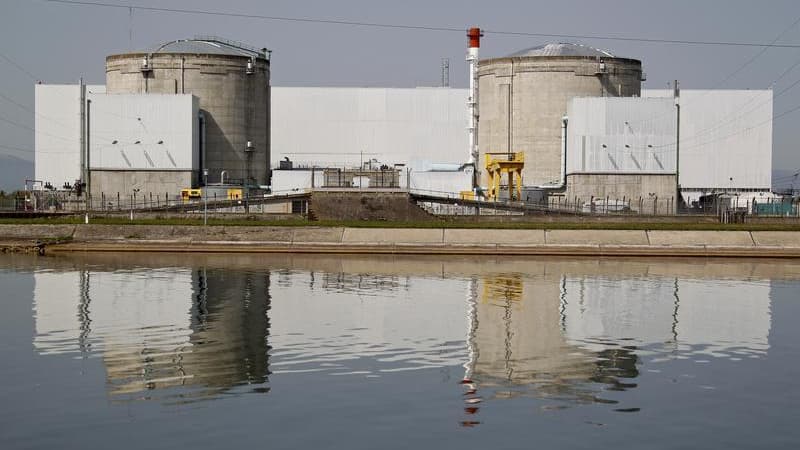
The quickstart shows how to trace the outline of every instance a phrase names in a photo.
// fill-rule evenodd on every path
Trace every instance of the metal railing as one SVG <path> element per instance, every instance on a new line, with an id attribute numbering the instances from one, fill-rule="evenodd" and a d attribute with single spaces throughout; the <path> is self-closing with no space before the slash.
<path id="1" fill-rule="evenodd" d="M 231 212 L 241 212 L 250 209 L 254 212 L 264 212 L 264 204 L 288 202 L 308 195 L 309 189 L 291 189 L 263 195 L 254 195 L 239 197 L 228 197 L 211 192 L 206 199 L 202 196 L 189 198 L 184 198 L 179 195 L 167 193 L 148 193 L 134 192 L 126 194 L 119 192 L 109 194 L 102 192 L 89 198 L 85 194 L 79 195 L 73 192 L 57 191 L 27 191 L 22 199 L 10 198 L 10 204 L 0 203 L 0 208 L 9 210 L 39 212 L 79 213 L 88 210 L 92 212 L 109 213 L 136 211 L 159 212 L 201 212 L 207 207 L 209 211 L 218 213 Z"/>
<path id="2" fill-rule="evenodd" d="M 663 216 L 676 215 L 677 208 L 674 197 L 667 198 L 649 197 L 627 198 L 592 198 L 585 200 L 576 197 L 571 200 L 563 196 L 553 196 L 544 201 L 527 201 L 502 199 L 488 200 L 466 198 L 461 193 L 412 188 L 408 192 L 418 200 L 431 213 L 443 215 L 452 215 L 497 214 L 499 210 L 505 211 L 504 214 L 514 211 L 519 214 L 530 213 L 584 215 L 644 215 Z M 447 208 L 433 205 L 454 204 L 460 208 Z M 480 208 L 479 212 L 466 207 Z"/>

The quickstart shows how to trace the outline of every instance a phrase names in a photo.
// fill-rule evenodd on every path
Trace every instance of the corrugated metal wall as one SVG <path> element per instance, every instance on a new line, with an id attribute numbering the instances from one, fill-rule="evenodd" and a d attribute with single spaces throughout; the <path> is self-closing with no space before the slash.
<path id="1" fill-rule="evenodd" d="M 595 97 L 573 99 L 568 106 L 567 173 L 659 173 L 667 174 L 675 172 L 676 117 L 674 104 L 671 99 L 657 99 Z"/>
<path id="2" fill-rule="evenodd" d="M 681 100 L 680 184 L 683 189 L 767 189 L 771 188 L 773 94 L 772 90 L 681 90 Z M 643 97 L 672 97 L 672 90 L 643 90 Z"/>
<path id="3" fill-rule="evenodd" d="M 385 164 L 403 163 L 423 167 L 424 161 L 462 163 L 467 159 L 466 89 L 434 88 L 401 89 L 385 88 L 336 88 L 274 87 L 272 91 L 272 167 L 285 156 L 302 165 L 357 166 L 362 161 L 373 159 Z M 684 189 L 719 188 L 769 189 L 771 182 L 772 148 L 772 90 L 682 90 L 681 96 L 682 111 L 680 161 L 681 185 Z M 674 141 L 666 136 L 673 136 L 675 112 L 671 90 L 643 90 L 642 95 L 651 99 L 579 99 L 571 111 L 567 172 L 598 171 L 621 173 L 640 172 L 674 172 Z M 36 85 L 36 178 L 59 186 L 80 177 L 79 120 L 79 91 L 76 85 Z M 153 161 L 153 165 L 173 166 L 171 161 Z M 90 86 L 89 91 L 104 92 L 104 86 Z M 93 128 L 99 131 L 97 123 L 101 116 L 94 113 Z M 134 164 L 146 168 L 151 165 L 144 159 Z M 127 163 L 118 159 L 112 164 L 126 168 Z M 95 165 L 108 155 L 92 157 Z M 98 133 L 95 144 L 102 142 Z M 102 133 L 111 138 L 107 128 Z"/>
<path id="4" fill-rule="evenodd" d="M 359 165 L 363 157 L 363 161 L 374 159 L 384 164 L 409 163 L 420 161 L 463 163 L 468 159 L 467 132 L 466 90 L 443 88 L 340 88 L 272 87 L 272 168 L 286 156 L 299 165 L 350 167 Z"/>
<path id="5" fill-rule="evenodd" d="M 35 179 L 50 183 L 58 189 L 66 182 L 71 184 L 81 177 L 80 170 L 80 89 L 78 85 L 54 85 L 36 84 L 35 89 Z M 105 85 L 87 85 L 87 93 L 105 93 Z"/>
<path id="6" fill-rule="evenodd" d="M 196 98 L 191 95 L 135 94 L 91 95 L 90 121 L 90 162 L 92 169 L 153 170 L 190 170 L 199 168 L 197 145 L 197 123 L 198 103 Z"/>

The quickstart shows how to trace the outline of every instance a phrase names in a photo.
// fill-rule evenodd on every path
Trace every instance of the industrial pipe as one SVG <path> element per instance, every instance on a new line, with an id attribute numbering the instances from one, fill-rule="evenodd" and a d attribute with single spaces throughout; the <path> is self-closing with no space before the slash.
<path id="1" fill-rule="evenodd" d="M 566 183 L 567 147 L 567 136 L 568 118 L 566 115 L 562 117 L 561 130 L 561 174 L 559 182 L 560 188 L 564 187 Z"/>
<path id="2" fill-rule="evenodd" d="M 554 190 L 560 190 L 565 188 L 566 184 L 566 175 L 567 153 L 567 138 L 568 116 L 562 116 L 561 131 L 561 167 L 560 176 L 558 184 L 548 184 L 536 186 L 536 188 Z"/>

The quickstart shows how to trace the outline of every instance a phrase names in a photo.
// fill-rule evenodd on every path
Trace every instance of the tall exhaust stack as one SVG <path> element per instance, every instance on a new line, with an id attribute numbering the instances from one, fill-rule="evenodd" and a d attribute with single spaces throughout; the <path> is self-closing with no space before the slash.
<path id="1" fill-rule="evenodd" d="M 481 28 L 470 28 L 467 33 L 469 41 L 468 53 L 466 59 L 469 66 L 469 95 L 468 102 L 469 124 L 468 128 L 469 140 L 469 158 L 468 162 L 474 166 L 476 175 L 479 156 L 478 149 L 478 122 L 479 118 L 478 105 L 478 71 L 477 73 L 480 39 L 483 35 Z"/>

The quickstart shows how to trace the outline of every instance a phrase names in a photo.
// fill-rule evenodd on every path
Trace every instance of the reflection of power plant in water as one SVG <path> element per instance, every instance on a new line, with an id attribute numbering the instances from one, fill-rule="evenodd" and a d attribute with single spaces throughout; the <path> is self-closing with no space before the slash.
<path id="1" fill-rule="evenodd" d="M 610 402 L 600 396 L 602 391 L 620 391 L 637 386 L 629 380 L 639 377 L 639 367 L 643 362 L 639 353 L 642 348 L 670 355 L 679 351 L 685 358 L 695 354 L 759 356 L 767 350 L 770 324 L 769 283 L 713 283 L 662 277 L 613 279 L 598 275 L 563 275 L 560 271 L 549 275 L 546 270 L 543 275 L 496 275 L 473 279 L 468 304 L 468 361 L 465 367 L 465 411 L 470 415 L 476 413 L 483 396 L 506 398 L 524 395 L 574 402 Z M 479 423 L 471 420 L 464 425 Z"/>
<path id="2" fill-rule="evenodd" d="M 96 272 L 36 273 L 35 302 L 37 335 L 33 342 L 40 353 L 65 353 L 79 351 L 87 355 L 89 350 L 100 353 L 105 367 L 110 394 L 118 395 L 183 386 L 201 390 L 181 396 L 203 398 L 242 384 L 262 385 L 268 381 L 268 349 L 270 294 L 270 273 L 229 272 L 222 270 L 165 269 L 142 272 L 147 281 L 129 272 Z"/>
<path id="3" fill-rule="evenodd" d="M 551 397 L 581 402 L 604 401 L 597 398 L 597 389 L 589 388 L 589 382 L 603 383 L 618 390 L 630 386 L 619 379 L 637 377 L 636 357 L 630 348 L 609 348 L 601 355 L 593 355 L 590 351 L 569 343 L 562 329 L 559 280 L 548 276 L 532 278 L 514 274 L 483 277 L 479 282 L 479 298 L 475 300 L 474 319 L 477 325 L 469 336 L 470 353 L 477 355 L 468 370 L 467 413 L 474 414 L 480 389 L 492 388 L 493 398 L 507 398 L 522 395 L 533 395 L 539 397 Z"/>

